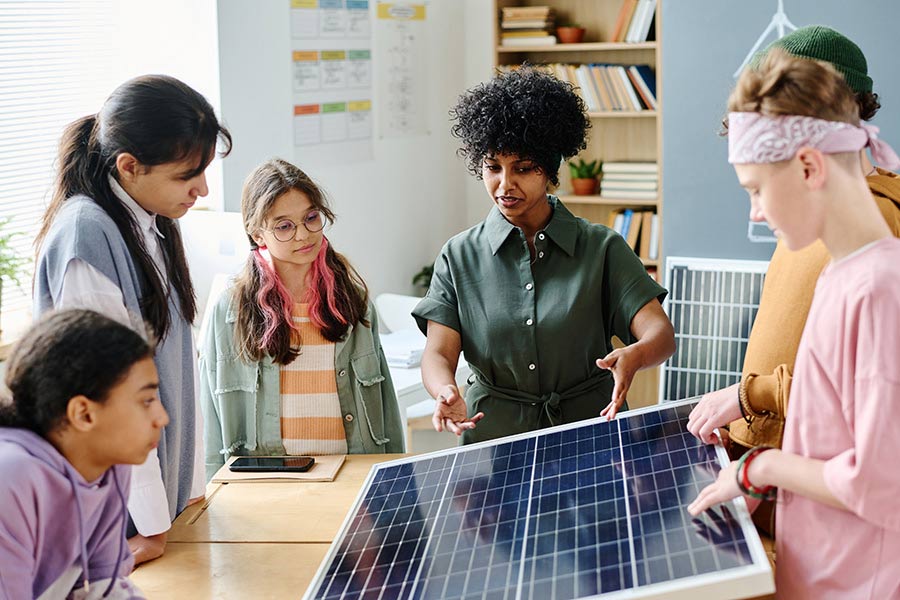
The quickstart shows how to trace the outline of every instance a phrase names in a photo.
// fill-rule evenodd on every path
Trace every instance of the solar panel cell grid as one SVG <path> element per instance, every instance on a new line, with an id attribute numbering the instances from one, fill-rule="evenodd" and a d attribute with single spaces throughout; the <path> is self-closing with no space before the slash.
<path id="1" fill-rule="evenodd" d="M 612 422 L 585 422 L 376 467 L 307 596 L 311 598 L 457 598 L 491 600 L 588 598 L 647 591 L 647 596 L 675 582 L 717 574 L 749 575 L 748 566 L 761 574 L 769 568 L 757 539 L 754 557 L 744 533 L 755 534 L 745 514 L 740 525 L 729 512 L 692 521 L 684 508 L 715 475 L 719 467 L 714 447 L 701 445 L 685 428 L 692 403 L 682 403 L 624 415 Z"/>

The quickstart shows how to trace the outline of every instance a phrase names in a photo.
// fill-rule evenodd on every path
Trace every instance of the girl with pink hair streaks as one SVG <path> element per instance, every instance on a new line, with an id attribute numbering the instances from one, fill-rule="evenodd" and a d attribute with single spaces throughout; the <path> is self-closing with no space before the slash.
<path id="1" fill-rule="evenodd" d="M 376 315 L 364 282 L 347 260 L 333 249 L 323 231 L 335 219 L 322 190 L 299 167 L 275 158 L 259 166 L 245 181 L 242 196 L 242 217 L 252 250 L 245 268 L 214 307 L 201 348 L 201 399 L 205 412 L 207 477 L 211 477 L 230 455 L 300 455 L 366 453 L 396 453 L 404 451 L 404 429 L 386 361 L 378 336 Z"/>
<path id="2" fill-rule="evenodd" d="M 741 184 L 750 194 L 752 220 L 765 220 L 794 252 L 821 239 L 833 259 L 819 277 L 797 355 L 782 450 L 758 446 L 720 472 L 717 481 L 701 491 L 688 510 L 694 515 L 743 494 L 752 508 L 756 499 L 777 497 L 776 540 L 777 559 L 776 592 L 778 598 L 825 600 L 831 598 L 877 599 L 900 598 L 900 477 L 893 466 L 900 451 L 900 373 L 896 362 L 900 345 L 900 239 L 894 238 L 869 192 L 858 153 L 867 146 L 877 164 L 896 170 L 900 161 L 890 146 L 876 138 L 877 128 L 860 123 L 857 103 L 843 78 L 830 65 L 773 51 L 759 68 L 744 71 L 729 99 L 728 131 L 729 155 Z M 697 436 L 703 423 L 692 415 L 691 430 Z"/>

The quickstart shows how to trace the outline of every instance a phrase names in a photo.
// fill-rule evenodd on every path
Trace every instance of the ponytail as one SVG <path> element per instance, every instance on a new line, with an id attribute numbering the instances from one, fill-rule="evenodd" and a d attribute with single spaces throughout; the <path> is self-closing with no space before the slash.
<path id="1" fill-rule="evenodd" d="M 162 339 L 170 327 L 169 294 L 176 292 L 181 315 L 186 321 L 193 322 L 196 314 L 196 301 L 179 231 L 173 220 L 160 215 L 156 216 L 156 224 L 163 236 L 160 242 L 164 254 L 166 282 L 144 244 L 144 239 L 132 214 L 113 193 L 108 178 L 115 173 L 117 156 L 130 153 L 145 167 L 197 159 L 190 177 L 202 173 L 214 156 L 217 143 L 222 141 L 224 157 L 231 149 L 231 135 L 219 123 L 212 108 L 203 96 L 173 77 L 154 75 L 132 79 L 117 88 L 107 100 L 99 114 L 81 118 L 66 128 L 60 142 L 58 160 L 58 173 L 50 205 L 46 211 L 35 244 L 38 255 L 64 202 L 75 196 L 87 196 L 99 205 L 115 223 L 134 261 L 138 273 L 142 316 L 150 325 L 157 339 Z"/>
<path id="2" fill-rule="evenodd" d="M 97 121 L 97 114 L 83 117 L 69 124 L 64 130 L 58 148 L 58 171 L 50 204 L 43 216 L 41 227 L 35 241 L 35 245 L 38 253 L 52 224 L 64 201 L 70 197 L 96 188 L 96 181 L 101 171 L 100 151 L 95 132 Z"/>

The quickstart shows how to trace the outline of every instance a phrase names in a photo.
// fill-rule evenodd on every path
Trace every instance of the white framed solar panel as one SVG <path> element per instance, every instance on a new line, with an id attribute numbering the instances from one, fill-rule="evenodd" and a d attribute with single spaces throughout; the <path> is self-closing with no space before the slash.
<path id="1" fill-rule="evenodd" d="M 710 391 L 724 388 L 739 381 L 752 325 L 758 311 L 768 261 L 731 260 L 683 257 L 668 257 L 666 261 L 666 287 L 669 292 L 662 306 L 672 322 L 675 333 L 676 351 L 662 366 L 660 376 L 659 401 L 664 402 L 699 396 Z"/>
<path id="2" fill-rule="evenodd" d="M 407 599 L 456 598 L 490 600 L 560 600 L 591 598 L 735 599 L 770 593 L 774 588 L 770 565 L 742 499 L 692 519 L 685 508 L 728 460 L 722 448 L 702 444 L 685 430 L 693 400 L 625 412 L 611 422 L 599 418 L 381 464 L 374 466 L 306 593 L 304 599 Z"/>

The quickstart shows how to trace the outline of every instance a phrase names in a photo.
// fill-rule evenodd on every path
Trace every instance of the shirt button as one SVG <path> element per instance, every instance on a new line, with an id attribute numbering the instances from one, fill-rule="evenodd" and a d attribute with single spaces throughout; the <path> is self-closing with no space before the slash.
<path id="1" fill-rule="evenodd" d="M 530 318 L 526 320 L 526 325 L 530 326 L 533 325 L 533 319 Z"/>
<path id="2" fill-rule="evenodd" d="M 538 255 L 539 258 L 543 258 L 544 256 L 544 252 L 542 251 L 540 251 Z"/>
<path id="3" fill-rule="evenodd" d="M 536 369 L 536 365 L 533 363 L 532 363 L 528 365 L 529 370 L 533 371 Z"/>
<path id="4" fill-rule="evenodd" d="M 344 418 L 347 423 L 352 422 L 354 419 L 354 415 L 347 413 Z"/>
<path id="5" fill-rule="evenodd" d="M 544 240 L 545 238 L 545 234 L 542 233 L 538 235 L 538 237 L 540 240 Z"/>
<path id="6" fill-rule="evenodd" d="M 338 375 L 341 377 L 347 376 L 346 375 L 346 370 L 343 369 L 339 371 Z M 347 420 L 351 420 L 353 419 L 349 419 Z"/>
<path id="7" fill-rule="evenodd" d="M 533 284 L 531 283 L 529 283 L 525 285 L 525 289 L 530 291 L 531 290 L 533 289 Z"/>

